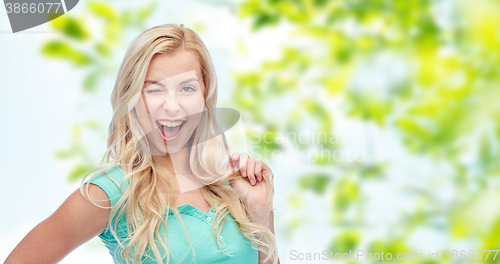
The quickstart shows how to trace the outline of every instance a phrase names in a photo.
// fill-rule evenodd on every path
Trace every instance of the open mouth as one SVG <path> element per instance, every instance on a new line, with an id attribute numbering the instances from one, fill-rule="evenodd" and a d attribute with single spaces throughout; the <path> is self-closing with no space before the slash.
<path id="1" fill-rule="evenodd" d="M 169 122 L 165 122 L 161 123 L 157 119 L 156 123 L 159 131 L 162 136 L 164 141 L 170 141 L 176 139 L 180 134 L 186 122 L 187 121 Z"/>

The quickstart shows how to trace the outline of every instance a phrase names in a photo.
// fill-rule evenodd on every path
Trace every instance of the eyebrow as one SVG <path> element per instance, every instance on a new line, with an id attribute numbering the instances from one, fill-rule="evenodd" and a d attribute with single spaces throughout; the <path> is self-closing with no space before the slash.
<path id="1" fill-rule="evenodd" d="M 186 83 L 188 83 L 192 81 L 198 81 L 197 77 L 192 77 L 192 78 L 185 80 L 179 83 L 178 85 L 182 85 Z M 145 83 L 149 83 L 158 85 L 162 87 L 166 87 L 163 84 L 157 81 L 151 80 L 145 80 Z"/>

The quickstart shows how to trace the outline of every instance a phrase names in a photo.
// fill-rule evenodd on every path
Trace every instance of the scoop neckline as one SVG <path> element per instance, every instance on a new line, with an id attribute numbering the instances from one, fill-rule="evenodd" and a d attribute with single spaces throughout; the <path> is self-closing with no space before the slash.
<path id="1" fill-rule="evenodd" d="M 203 211 L 198 208 L 186 203 L 187 204 L 184 204 L 177 206 L 177 209 L 180 211 L 186 208 L 188 208 L 187 212 L 194 212 L 192 211 L 198 212 L 204 215 L 208 215 L 207 216 L 212 214 L 215 213 L 215 210 L 210 206 L 208 213 L 207 213 Z M 169 214 L 173 214 L 172 213 L 169 207 Z M 186 210 L 182 211 L 185 212 L 185 211 Z"/>

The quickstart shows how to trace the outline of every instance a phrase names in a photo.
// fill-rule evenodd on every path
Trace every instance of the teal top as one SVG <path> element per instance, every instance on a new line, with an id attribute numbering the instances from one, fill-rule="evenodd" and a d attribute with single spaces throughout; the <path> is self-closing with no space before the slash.
<path id="1" fill-rule="evenodd" d="M 258 263 L 259 254 L 254 243 L 242 235 L 235 220 L 230 214 L 226 215 L 225 222 L 219 238 L 225 254 L 219 249 L 215 236 L 212 230 L 212 223 L 215 213 L 214 209 L 210 206 L 210 211 L 206 213 L 188 204 L 183 204 L 177 208 L 191 240 L 192 245 L 195 252 L 194 259 L 190 244 L 182 225 L 172 212 L 168 207 L 167 234 L 167 245 L 170 252 L 170 259 L 169 263 Z M 107 176 L 100 174 L 90 181 L 104 190 L 110 199 L 111 207 L 114 207 L 121 195 L 119 186 L 122 182 L 125 175 L 119 164 L 116 166 L 106 171 Z M 110 222 L 99 237 L 108 249 L 113 258 L 114 263 L 132 263 L 121 256 L 122 249 L 110 231 Z M 126 219 L 124 215 L 118 223 L 116 232 L 123 244 L 127 245 L 127 236 Z M 142 257 L 142 263 L 148 264 L 153 263 L 159 263 L 154 260 L 154 255 L 148 246 L 145 252 L 150 255 Z M 159 243 L 158 245 L 159 251 L 162 256 L 166 253 Z M 128 186 L 128 180 L 122 184 L 125 190 Z M 160 228 L 160 236 L 164 235 L 163 228 Z M 113 220 L 113 227 L 116 220 L 116 216 Z M 162 263 L 166 263 L 166 255 Z"/>

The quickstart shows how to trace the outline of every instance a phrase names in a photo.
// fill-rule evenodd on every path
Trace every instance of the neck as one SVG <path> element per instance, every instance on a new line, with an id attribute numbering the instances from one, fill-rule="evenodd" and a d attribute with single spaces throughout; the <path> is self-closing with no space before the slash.
<path id="1" fill-rule="evenodd" d="M 175 178 L 177 182 L 181 193 L 188 191 L 194 190 L 202 187 L 199 181 L 191 172 L 189 164 L 189 148 L 184 148 L 174 153 L 168 153 L 164 155 L 153 155 L 152 157 L 155 162 L 159 164 L 163 167 L 167 169 Z"/>
<path id="2" fill-rule="evenodd" d="M 189 161 L 189 153 L 187 148 L 184 148 L 174 153 L 167 153 L 163 155 L 153 155 L 152 157 L 153 161 L 165 168 L 173 174 L 185 172 L 188 167 Z"/>

